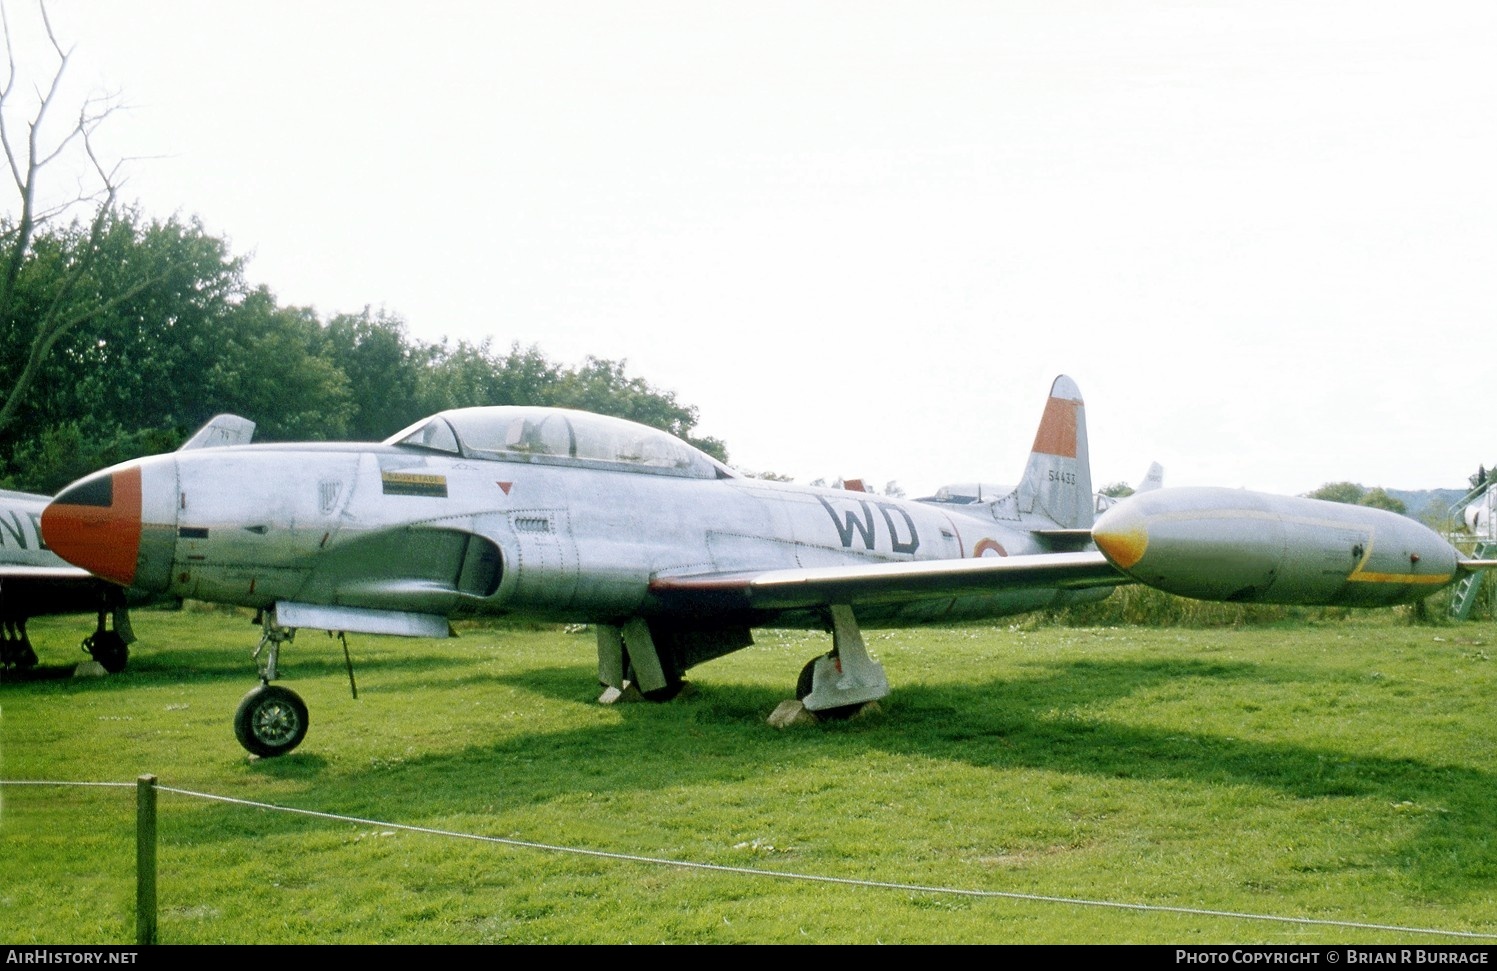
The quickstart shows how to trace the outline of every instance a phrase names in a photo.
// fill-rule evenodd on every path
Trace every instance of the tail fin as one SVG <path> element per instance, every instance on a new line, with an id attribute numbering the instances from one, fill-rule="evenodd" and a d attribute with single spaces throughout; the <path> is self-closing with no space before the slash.
<path id="1" fill-rule="evenodd" d="M 1135 493 L 1151 491 L 1161 488 L 1163 484 L 1163 467 L 1157 462 L 1152 462 L 1145 476 L 1134 489 Z"/>
<path id="2" fill-rule="evenodd" d="M 178 451 L 248 444 L 252 439 L 256 426 L 255 422 L 233 414 L 221 414 L 214 417 L 179 447 Z"/>
<path id="3" fill-rule="evenodd" d="M 1093 522 L 1094 510 L 1083 402 L 1079 389 L 1071 378 L 1061 374 L 1053 383 L 1023 477 L 1016 490 L 1017 507 L 1021 515 L 1037 514 L 1047 518 L 1063 529 L 1089 529 Z"/>

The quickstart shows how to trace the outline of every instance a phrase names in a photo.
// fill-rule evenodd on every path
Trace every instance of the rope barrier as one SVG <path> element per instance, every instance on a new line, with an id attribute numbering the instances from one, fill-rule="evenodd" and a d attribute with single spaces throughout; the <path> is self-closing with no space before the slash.
<path id="1" fill-rule="evenodd" d="M 753 877 L 973 898 L 1003 899 L 1052 904 L 1302 925 L 1432 935 L 1475 940 L 1497 940 L 1497 934 L 1364 922 L 1217 910 L 1176 905 L 1146 904 L 1006 891 L 947 887 L 783 871 L 673 859 L 448 830 L 286 806 L 160 785 L 157 790 L 191 798 L 352 824 L 372 826 L 425 835 L 489 843 L 524 849 L 656 866 L 724 873 Z M 0 786 L 83 786 L 135 788 L 136 783 L 80 782 L 29 780 L 0 780 Z"/>

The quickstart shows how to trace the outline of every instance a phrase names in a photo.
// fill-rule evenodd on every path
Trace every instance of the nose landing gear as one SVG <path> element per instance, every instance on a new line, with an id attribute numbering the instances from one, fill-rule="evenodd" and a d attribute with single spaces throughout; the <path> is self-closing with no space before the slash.
<path id="1" fill-rule="evenodd" d="M 263 652 L 265 656 L 260 669 L 261 684 L 247 693 L 237 707 L 233 721 L 236 738 L 243 747 L 252 754 L 268 758 L 289 753 L 303 741 L 308 729 L 308 708 L 298 694 L 289 689 L 268 683 L 277 677 L 278 652 L 281 645 L 294 639 L 295 629 L 282 627 L 276 623 L 273 611 L 266 611 L 261 618 L 264 633 L 253 655 L 258 659 Z"/>

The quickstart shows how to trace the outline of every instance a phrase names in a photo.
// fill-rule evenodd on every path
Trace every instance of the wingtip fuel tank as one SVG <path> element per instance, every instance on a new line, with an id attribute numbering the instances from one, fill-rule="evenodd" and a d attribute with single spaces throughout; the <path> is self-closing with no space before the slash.
<path id="1" fill-rule="evenodd" d="M 1374 508 L 1224 488 L 1175 487 L 1135 494 L 1104 512 L 1092 530 L 1098 548 L 1116 568 L 1138 582 L 1183 596 L 1218 601 L 1370 607 L 1405 603 L 1424 598 L 1455 580 L 1458 573 L 1458 552 L 1434 531 L 1404 516 Z"/>

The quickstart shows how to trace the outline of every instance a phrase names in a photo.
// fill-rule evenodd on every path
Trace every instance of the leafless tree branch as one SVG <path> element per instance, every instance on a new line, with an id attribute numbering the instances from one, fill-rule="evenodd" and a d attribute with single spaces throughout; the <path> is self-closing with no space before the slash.
<path id="1" fill-rule="evenodd" d="M 117 98 L 94 95 L 83 100 L 69 129 L 55 137 L 49 137 L 48 116 L 60 108 L 64 79 L 72 53 L 58 39 L 44 1 L 38 0 L 43 28 L 56 61 L 49 78 L 33 87 L 37 105 L 26 124 L 24 148 L 11 116 L 21 81 L 10 20 L 4 6 L 0 4 L 0 29 L 4 32 L 5 79 L 0 91 L 0 146 L 17 193 L 19 208 L 15 215 L 0 218 L 0 332 L 28 334 L 29 348 L 25 365 L 0 407 L 0 430 L 14 419 L 47 354 L 67 332 L 137 294 L 155 280 L 139 279 L 111 295 L 80 295 L 80 284 L 93 268 L 101 242 L 115 216 L 122 162 L 106 163 L 95 149 L 94 134 L 119 106 Z M 17 283 L 32 253 L 38 229 L 87 203 L 93 207 L 87 230 L 45 310 L 23 330 L 14 316 Z M 76 194 L 45 206 L 37 202 L 45 170 L 75 147 L 80 147 L 92 171 L 90 187 L 80 180 Z"/>

